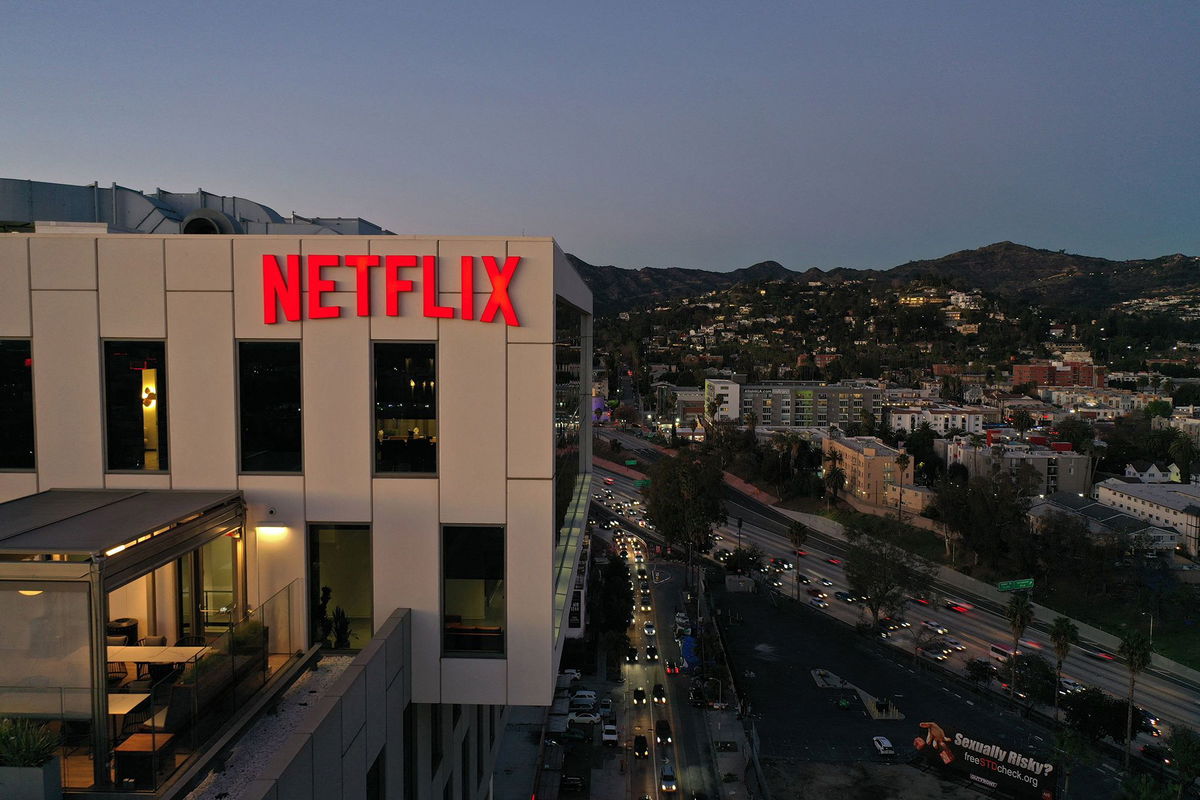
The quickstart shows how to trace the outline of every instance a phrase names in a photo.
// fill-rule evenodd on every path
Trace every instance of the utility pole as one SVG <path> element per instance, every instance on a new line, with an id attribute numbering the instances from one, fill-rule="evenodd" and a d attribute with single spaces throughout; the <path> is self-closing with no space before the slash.
<path id="1" fill-rule="evenodd" d="M 739 517 L 737 520 L 738 538 L 738 543 L 737 547 L 740 551 L 742 547 L 742 535 L 743 519 Z"/>

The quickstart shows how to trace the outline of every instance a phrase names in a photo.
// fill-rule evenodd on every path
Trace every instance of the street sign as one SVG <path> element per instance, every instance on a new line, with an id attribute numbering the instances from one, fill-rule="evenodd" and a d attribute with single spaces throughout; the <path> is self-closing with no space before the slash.
<path id="1" fill-rule="evenodd" d="M 650 486 L 650 480 L 648 479 L 634 481 L 634 487 L 639 489 L 646 488 Z"/>
<path id="2" fill-rule="evenodd" d="M 1010 591 L 1026 589 L 1032 589 L 1034 586 L 1034 579 L 1023 579 L 1000 582 L 996 587 L 1001 591 Z"/>
<path id="3" fill-rule="evenodd" d="M 631 467 L 637 466 L 637 459 L 629 459 L 624 462 L 625 465 Z"/>

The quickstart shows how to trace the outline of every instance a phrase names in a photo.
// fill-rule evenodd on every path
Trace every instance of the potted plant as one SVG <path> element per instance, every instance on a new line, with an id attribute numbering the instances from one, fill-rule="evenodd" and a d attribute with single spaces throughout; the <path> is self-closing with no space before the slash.
<path id="1" fill-rule="evenodd" d="M 62 796 L 60 760 L 57 755 L 58 737 L 44 725 L 32 720 L 20 719 L 0 719 L 0 797 L 13 800 L 59 800 Z"/>

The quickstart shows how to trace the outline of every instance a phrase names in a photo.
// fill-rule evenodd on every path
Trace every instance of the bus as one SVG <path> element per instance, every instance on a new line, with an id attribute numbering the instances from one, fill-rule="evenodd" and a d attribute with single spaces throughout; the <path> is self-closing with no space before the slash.
<path id="1" fill-rule="evenodd" d="M 998 644 L 990 644 L 990 653 L 992 657 L 1001 662 L 1007 662 L 1015 655 L 1021 655 L 1021 650 L 1015 650 L 1010 646 Z"/>

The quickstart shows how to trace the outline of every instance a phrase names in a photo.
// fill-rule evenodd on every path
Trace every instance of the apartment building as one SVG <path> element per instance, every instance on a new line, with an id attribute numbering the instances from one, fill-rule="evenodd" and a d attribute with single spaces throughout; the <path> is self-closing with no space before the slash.
<path id="1" fill-rule="evenodd" d="M 894 429 L 912 431 L 927 423 L 938 435 L 944 435 L 952 431 L 967 433 L 982 433 L 989 416 L 988 410 L 977 407 L 970 407 L 941 404 L 930 404 L 918 406 L 894 407 L 887 409 L 888 425 Z"/>
<path id="2" fill-rule="evenodd" d="M 856 437 L 825 437 L 822 441 L 822 450 L 828 464 L 831 458 L 842 468 L 846 477 L 844 492 L 863 502 L 881 505 L 888 503 L 889 486 L 912 484 L 914 465 L 911 461 L 902 469 L 897 461 L 904 451 L 887 445 L 876 437 L 860 436 Z"/>
<path id="3" fill-rule="evenodd" d="M 1021 442 L 1000 444 L 990 446 L 976 446 L 968 436 L 955 436 L 950 439 L 934 439 L 935 452 L 949 465 L 961 463 L 972 477 L 990 475 L 994 469 L 1003 470 L 1015 475 L 1023 464 L 1032 467 L 1030 474 L 1036 476 L 1036 484 L 1032 490 L 1034 494 L 1049 495 L 1061 491 L 1087 495 L 1091 487 L 1091 464 L 1086 455 L 1067 450 Z"/>
<path id="4" fill-rule="evenodd" d="M 1078 361 L 1035 361 L 1030 363 L 1013 365 L 1013 385 L 1034 383 L 1040 386 L 1073 386 L 1104 387 L 1106 383 L 1106 367 Z"/>
<path id="5" fill-rule="evenodd" d="M 717 420 L 745 420 L 748 413 L 754 413 L 761 427 L 793 427 L 836 426 L 844 429 L 852 423 L 862 423 L 866 411 L 877 421 L 882 420 L 883 405 L 886 389 L 874 381 L 844 381 L 832 384 L 810 381 L 769 381 L 753 384 L 739 384 L 729 381 L 706 379 L 705 399 L 720 397 L 725 401 L 718 410 Z"/>
<path id="6" fill-rule="evenodd" d="M 1171 528 L 1149 523 L 1144 519 L 1123 512 L 1116 508 L 1102 504 L 1089 497 L 1081 498 L 1075 493 L 1061 492 L 1033 500 L 1027 515 L 1035 532 L 1055 515 L 1062 515 L 1079 521 L 1085 525 L 1089 534 L 1099 540 L 1114 542 L 1123 540 L 1136 549 L 1168 554 L 1173 553 L 1181 540 L 1179 533 Z"/>
<path id="7" fill-rule="evenodd" d="M 1111 478 L 1096 484 L 1093 495 L 1096 501 L 1158 526 L 1174 529 L 1180 534 L 1180 544 L 1189 557 L 1196 558 L 1200 552 L 1200 485 L 1192 484 L 1164 483 L 1156 484 L 1130 483 L 1117 478 Z"/>
<path id="8" fill-rule="evenodd" d="M 379 798 L 491 798 L 491 768 L 508 705 L 550 705 L 576 578 L 589 494 L 591 416 L 579 375 L 591 375 L 591 294 L 553 239 L 395 236 L 370 225 L 367 235 L 338 235 L 337 226 L 254 217 L 258 204 L 207 195 L 208 208 L 187 210 L 160 198 L 121 196 L 122 204 L 153 208 L 161 232 L 145 235 L 118 219 L 36 227 L 83 232 L 0 234 L 0 628 L 0 714 L 44 719 L 63 733 L 62 781 L 71 794 L 166 796 L 214 756 L 223 732 L 303 670 L 323 648 L 361 652 L 365 666 L 350 668 L 336 747 L 289 737 L 255 796 L 357 797 L 368 780 Z M 231 233 L 258 225 L 269 225 L 272 236 Z M 109 224 L 135 233 L 104 233 Z"/>

